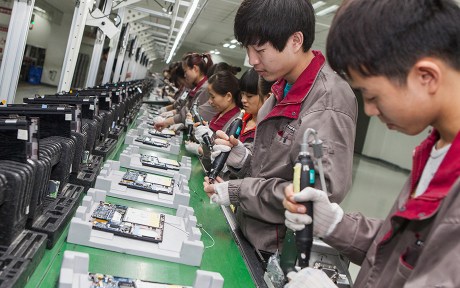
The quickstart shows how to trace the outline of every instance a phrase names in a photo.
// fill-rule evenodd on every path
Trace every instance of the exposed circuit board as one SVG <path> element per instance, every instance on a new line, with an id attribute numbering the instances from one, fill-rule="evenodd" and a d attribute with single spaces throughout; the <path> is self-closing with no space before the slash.
<path id="1" fill-rule="evenodd" d="M 113 276 L 104 274 L 96 273 L 89 273 L 88 277 L 91 284 L 90 288 L 98 288 L 102 287 L 107 288 L 126 288 L 130 287 L 141 288 L 192 288 L 188 286 L 172 285 L 140 280 L 129 278 Z"/>
<path id="2" fill-rule="evenodd" d="M 160 193 L 172 195 L 174 187 L 174 180 L 173 178 L 157 175 L 135 170 L 128 170 L 123 177 L 119 184 L 126 186 L 130 188 L 149 192 L 156 193 Z"/>
<path id="3" fill-rule="evenodd" d="M 141 210 L 121 205 L 113 204 L 101 201 L 98 206 L 93 212 L 91 216 L 92 228 L 98 230 L 112 233 L 116 235 L 139 240 L 157 243 L 162 241 L 164 228 L 165 215 L 149 211 Z"/>
<path id="4" fill-rule="evenodd" d="M 176 135 L 175 131 L 170 129 L 164 129 L 161 131 L 159 131 L 155 129 L 151 129 L 147 132 L 151 135 L 166 138 L 170 138 Z"/>
<path id="5" fill-rule="evenodd" d="M 178 161 L 159 157 L 150 155 L 141 155 L 141 159 L 140 160 L 142 164 L 142 165 L 168 170 L 176 170 L 178 171 L 180 167 L 180 163 Z"/>
<path id="6" fill-rule="evenodd" d="M 154 137 L 144 136 L 139 136 L 139 137 L 135 139 L 135 141 L 140 142 L 144 144 L 159 147 L 163 147 L 165 148 L 169 146 L 169 144 L 166 140 L 153 138 Z"/>

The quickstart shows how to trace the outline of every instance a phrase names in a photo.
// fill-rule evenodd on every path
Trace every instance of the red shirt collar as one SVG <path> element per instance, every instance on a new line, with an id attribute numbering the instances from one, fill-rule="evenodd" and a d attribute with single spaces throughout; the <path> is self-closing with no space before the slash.
<path id="1" fill-rule="evenodd" d="M 215 132 L 222 129 L 225 125 L 232 117 L 240 112 L 240 108 L 236 106 L 235 107 L 228 111 L 223 115 L 219 118 L 220 113 L 218 113 L 213 117 L 209 123 L 209 127 L 211 130 Z"/>
<path id="2" fill-rule="evenodd" d="M 272 87 L 272 91 L 278 103 L 275 106 L 269 114 L 262 120 L 264 121 L 270 118 L 280 116 L 294 119 L 298 119 L 301 108 L 301 104 L 308 95 L 316 79 L 318 74 L 325 62 L 325 58 L 320 51 L 313 50 L 314 57 L 311 62 L 294 83 L 287 95 L 283 99 L 284 89 L 287 82 L 283 79 L 278 80 Z"/>
<path id="3" fill-rule="evenodd" d="M 207 80 L 208 78 L 205 76 L 203 79 L 198 82 L 198 83 L 188 94 L 189 97 L 194 97 L 197 92 L 203 85 Z"/>
<path id="4" fill-rule="evenodd" d="M 245 113 L 243 117 L 242 133 L 241 134 L 239 139 L 243 144 L 248 139 L 254 139 L 255 135 L 255 131 L 256 127 L 254 127 L 246 131 L 245 130 L 247 123 L 248 122 L 253 118 L 252 115 L 253 114 Z"/>
<path id="5" fill-rule="evenodd" d="M 460 161 L 457 160 L 460 158 L 460 131 L 456 136 L 434 176 L 425 192 L 421 195 L 415 198 L 409 198 L 405 205 L 404 211 L 397 212 L 394 216 L 397 216 L 408 219 L 425 219 L 430 217 L 435 214 L 442 201 L 447 195 L 455 181 L 460 177 Z M 416 186 L 420 179 L 425 166 L 429 158 L 432 149 L 440 137 L 438 132 L 435 129 L 428 138 L 415 149 L 413 159 L 413 165 L 411 181 L 411 192 L 415 191 Z"/>
<path id="6" fill-rule="evenodd" d="M 417 147 L 415 148 L 413 156 L 413 168 L 411 176 L 411 189 L 407 201 L 399 205 L 403 205 L 392 215 L 392 220 L 399 218 L 410 220 L 423 220 L 431 217 L 437 212 L 439 207 L 455 182 L 460 176 L 460 161 L 457 160 L 460 158 L 460 131 L 456 136 L 433 178 L 429 184 L 426 191 L 421 195 L 413 199 L 411 195 L 420 179 L 433 147 L 440 138 L 439 133 L 434 129 L 430 136 Z M 393 229 L 385 235 L 382 241 L 388 240 L 393 235 Z"/>

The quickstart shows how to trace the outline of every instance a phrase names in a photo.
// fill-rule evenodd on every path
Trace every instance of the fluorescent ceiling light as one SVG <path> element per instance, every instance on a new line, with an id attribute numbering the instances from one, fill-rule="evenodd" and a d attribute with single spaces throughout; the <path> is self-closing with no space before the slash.
<path id="1" fill-rule="evenodd" d="M 168 58 L 166 62 L 168 64 L 171 60 L 179 43 L 179 42 L 183 35 L 191 19 L 197 8 L 199 0 L 194 0 L 186 16 L 176 37 L 175 41 L 171 50 Z"/>
<path id="2" fill-rule="evenodd" d="M 211 49 L 210 54 L 214 54 L 215 53 L 213 49 L 212 51 Z"/>
<path id="3" fill-rule="evenodd" d="M 217 55 L 221 54 L 220 53 L 220 52 L 216 50 L 215 53 Z"/>
<path id="4" fill-rule="evenodd" d="M 338 5 L 332 5 L 316 13 L 317 16 L 323 16 L 327 14 L 335 12 L 339 7 Z"/>
<path id="5" fill-rule="evenodd" d="M 38 11 L 43 13 L 47 13 L 45 10 L 37 6 L 34 6 L 34 8 L 32 8 Z"/>
<path id="6" fill-rule="evenodd" d="M 224 45 L 223 43 L 223 47 L 227 48 L 231 45 L 229 43 L 225 43 Z"/>
<path id="7" fill-rule="evenodd" d="M 238 42 L 236 39 L 231 40 L 230 42 L 234 44 Z"/>
<path id="8" fill-rule="evenodd" d="M 236 48 L 236 45 L 232 44 L 234 45 L 230 45 L 229 48 L 232 49 Z"/>
<path id="9" fill-rule="evenodd" d="M 312 5 L 315 10 L 325 5 L 326 3 L 323 1 L 319 1 L 317 2 Z"/>

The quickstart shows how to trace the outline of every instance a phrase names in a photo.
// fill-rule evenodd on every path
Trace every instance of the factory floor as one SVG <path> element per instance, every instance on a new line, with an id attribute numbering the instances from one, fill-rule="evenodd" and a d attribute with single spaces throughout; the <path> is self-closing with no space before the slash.
<path id="1" fill-rule="evenodd" d="M 27 82 L 19 82 L 18 85 L 15 98 L 15 104 L 19 104 L 23 103 L 23 98 L 29 98 L 34 97 L 36 94 L 41 95 L 54 94 L 58 91 L 56 86 L 45 85 L 41 84 L 37 85 L 31 84 Z"/>
<path id="2" fill-rule="evenodd" d="M 388 213 L 408 176 L 408 171 L 403 170 L 393 166 L 355 154 L 353 169 L 353 182 L 352 189 L 344 200 L 341 205 L 345 212 L 359 212 L 369 217 L 384 218 Z M 56 93 L 57 87 L 45 85 L 34 85 L 24 82 L 19 82 L 15 99 L 15 103 L 22 103 L 22 98 L 27 97 L 34 97 L 35 94 L 43 95 Z M 359 266 L 351 264 L 350 269 L 350 274 L 354 280 L 359 272 Z"/>

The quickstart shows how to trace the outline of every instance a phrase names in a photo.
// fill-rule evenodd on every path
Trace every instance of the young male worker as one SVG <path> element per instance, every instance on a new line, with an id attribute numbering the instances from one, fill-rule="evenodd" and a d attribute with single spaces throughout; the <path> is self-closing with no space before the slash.
<path id="1" fill-rule="evenodd" d="M 247 50 L 250 63 L 259 74 L 268 81 L 278 80 L 272 87 L 273 96 L 268 99 L 258 112 L 258 122 L 252 152 L 241 143 L 233 138 L 232 144 L 224 140 L 228 138 L 220 131 L 215 149 L 231 150 L 225 144 L 233 147 L 226 165 L 240 170 L 241 179 L 210 185 L 204 182 L 205 190 L 212 199 L 219 204 L 225 205 L 234 204 L 237 208 L 237 219 L 244 235 L 257 249 L 273 252 L 280 248 L 285 235 L 283 199 L 285 187 L 292 181 L 294 164 L 299 153 L 303 135 L 308 128 L 314 128 L 323 142 L 324 156 L 322 160 L 331 201 L 340 202 L 351 187 L 353 154 L 357 109 L 357 102 L 349 85 L 343 80 L 326 64 L 325 57 L 319 52 L 311 49 L 315 33 L 315 21 L 314 10 L 309 0 L 243 0 L 237 12 L 234 27 L 235 37 Z"/>
<path id="2" fill-rule="evenodd" d="M 358 213 L 345 214 L 338 205 L 329 203 L 323 192 L 315 189 L 306 189 L 293 197 L 291 188 L 286 189 L 285 207 L 292 212 L 286 212 L 286 225 L 294 229 L 301 228 L 312 219 L 296 212 L 305 211 L 295 201 L 314 201 L 314 233 L 361 267 L 354 286 L 379 288 L 396 287 L 460 287 L 459 259 L 460 255 L 460 76 L 460 9 L 453 0 L 378 0 L 353 0 L 347 2 L 339 9 L 331 27 L 327 44 L 327 55 L 332 67 L 351 82 L 352 86 L 362 91 L 366 113 L 371 116 L 377 116 L 391 129 L 410 135 L 416 135 L 430 126 L 434 128 L 430 136 L 414 150 L 412 172 L 386 220 L 370 219 Z M 314 281 L 321 281 L 323 287 L 336 287 L 319 271 L 306 268 L 295 275 L 289 287 L 314 287 Z"/>

